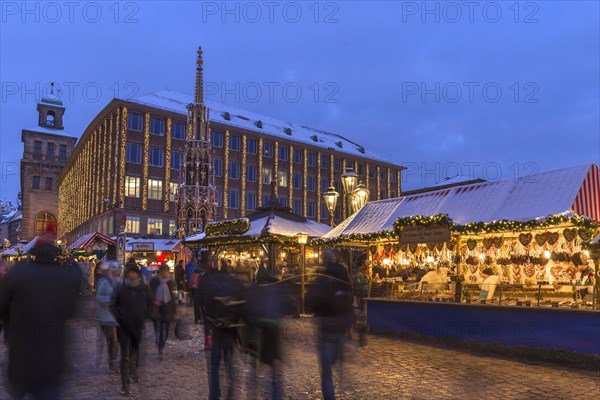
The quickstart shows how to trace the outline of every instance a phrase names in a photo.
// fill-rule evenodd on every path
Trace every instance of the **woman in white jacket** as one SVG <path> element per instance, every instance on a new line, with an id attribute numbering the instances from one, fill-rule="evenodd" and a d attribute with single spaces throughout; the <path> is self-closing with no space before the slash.
<path id="1" fill-rule="evenodd" d="M 497 286 L 500 280 L 499 276 L 494 274 L 493 270 L 488 267 L 483 270 L 481 274 L 484 279 L 480 286 L 480 300 L 491 300 L 493 297 Z"/>
<path id="2" fill-rule="evenodd" d="M 121 271 L 121 267 L 115 262 L 110 262 L 110 264 L 102 263 L 99 267 L 101 272 L 97 286 L 96 299 L 99 305 L 99 321 L 107 344 L 109 359 L 109 367 L 111 371 L 118 372 L 117 363 L 117 357 L 119 345 L 117 337 L 117 328 L 118 324 L 114 316 L 110 310 L 110 307 L 114 291 L 120 283 Z M 102 354 L 101 347 L 98 352 L 98 355 Z M 100 347 L 102 342 L 99 341 Z"/>

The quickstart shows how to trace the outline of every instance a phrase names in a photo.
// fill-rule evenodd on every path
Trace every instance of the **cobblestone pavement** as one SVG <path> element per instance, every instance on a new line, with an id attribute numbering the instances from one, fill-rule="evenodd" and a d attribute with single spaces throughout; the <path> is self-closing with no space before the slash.
<path id="1" fill-rule="evenodd" d="M 525 362 L 488 357 L 381 336 L 369 336 L 367 347 L 359 347 L 356 338 L 348 343 L 345 361 L 342 370 L 336 370 L 336 390 L 339 399 L 548 399 L 600 398 L 600 377 L 598 373 L 568 369 L 549 364 Z M 140 368 L 141 383 L 131 385 L 131 399 L 189 400 L 207 398 L 207 352 L 202 351 L 203 339 L 201 325 L 188 325 L 189 340 L 169 339 L 164 359 L 160 362 L 154 344 L 152 327 L 147 323 Z M 69 324 L 73 334 L 71 350 L 71 366 L 64 390 L 64 399 L 121 399 L 119 374 L 109 374 L 104 350 L 98 346 L 104 342 L 94 318 L 94 303 L 86 299 L 78 317 Z M 321 399 L 319 373 L 316 354 L 314 320 L 310 318 L 286 319 L 284 327 L 284 362 L 282 366 L 285 397 L 289 399 Z M 269 398 L 268 368 L 259 365 L 257 379 L 253 383 L 249 356 L 238 353 L 235 360 L 237 399 L 251 398 L 249 390 L 256 387 L 259 399 Z M 191 320 L 191 308 L 179 307 L 182 320 Z M 0 399 L 7 398 L 3 376 L 0 380 Z M 0 347 L 0 363 L 6 364 L 6 345 Z"/>

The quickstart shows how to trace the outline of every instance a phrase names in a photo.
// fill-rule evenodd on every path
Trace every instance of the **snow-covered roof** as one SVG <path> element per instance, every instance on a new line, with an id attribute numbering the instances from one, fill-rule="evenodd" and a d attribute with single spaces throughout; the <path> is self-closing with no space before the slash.
<path id="1" fill-rule="evenodd" d="M 589 175 L 598 173 L 598 167 L 594 163 L 544 172 L 519 178 L 459 186 L 385 200 L 369 202 L 361 209 L 322 237 L 328 239 L 349 235 L 371 233 L 385 231 L 393 231 L 393 224 L 398 218 L 413 216 L 431 216 L 439 214 L 448 214 L 456 224 L 462 225 L 472 222 L 489 222 L 503 219 L 526 221 L 544 217 L 554 214 L 565 214 L 573 212 L 592 218 L 596 217 L 578 209 L 576 200 L 584 188 Z M 590 203 L 600 204 L 600 194 L 597 187 L 591 191 L 592 197 Z"/>
<path id="2" fill-rule="evenodd" d="M 23 129 L 24 131 L 28 131 L 41 133 L 71 137 L 77 138 L 75 137 L 78 137 L 68 132 L 61 129 L 53 129 L 40 126 L 36 126 L 28 129 Z"/>
<path id="3" fill-rule="evenodd" d="M 10 221 L 19 211 L 18 209 L 13 209 L 4 215 L 2 219 L 1 218 L 0 223 L 5 223 Z M 15 221 L 20 216 L 22 219 L 22 215 L 18 215 L 17 217 L 16 215 Z"/>
<path id="4" fill-rule="evenodd" d="M 368 151 L 362 146 L 340 135 L 281 120 L 271 117 L 254 113 L 211 101 L 206 101 L 205 104 L 209 111 L 209 118 L 210 122 L 220 123 L 264 134 L 296 141 L 328 149 L 385 162 L 389 162 Z M 136 103 L 187 115 L 187 106 L 193 102 L 193 97 L 170 90 L 165 90 L 132 98 L 126 100 Z M 262 123 L 262 129 L 257 126 L 258 120 Z M 225 119 L 225 114 L 229 114 L 229 120 Z"/>
<path id="5" fill-rule="evenodd" d="M 330 230 L 331 226 L 307 219 L 305 222 L 286 219 L 276 213 L 269 216 L 267 215 L 252 221 L 250 221 L 250 229 L 243 235 L 256 238 L 262 235 L 296 236 L 299 233 L 304 233 L 311 237 L 320 237 Z"/>
<path id="6" fill-rule="evenodd" d="M 449 178 L 446 179 L 433 185 L 432 186 L 432 187 L 449 185 L 451 184 L 455 184 L 472 181 L 475 179 L 468 176 L 460 175 L 456 175 L 456 176 Z"/>
<path id="7" fill-rule="evenodd" d="M 132 252 L 132 243 L 143 243 L 152 242 L 154 245 L 154 251 L 160 251 L 169 252 L 175 250 L 181 241 L 177 239 L 143 239 L 145 238 L 129 239 L 128 237 L 126 244 L 126 252 Z"/>
<path id="8" fill-rule="evenodd" d="M 103 243 L 108 244 L 116 245 L 116 242 L 108 236 L 103 234 L 99 232 L 93 232 L 80 237 L 68 247 L 71 249 L 85 248 L 94 244 L 94 242 L 98 241 Z"/>
<path id="9" fill-rule="evenodd" d="M 23 253 L 23 248 L 27 245 L 27 241 L 22 241 L 8 248 L 1 253 L 0 252 L 0 256 L 17 256 L 21 253 Z"/>

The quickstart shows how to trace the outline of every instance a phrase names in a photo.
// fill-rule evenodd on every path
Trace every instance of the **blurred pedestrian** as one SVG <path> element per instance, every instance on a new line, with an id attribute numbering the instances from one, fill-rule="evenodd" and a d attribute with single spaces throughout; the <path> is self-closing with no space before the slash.
<path id="1" fill-rule="evenodd" d="M 28 393 L 35 399 L 58 399 L 63 375 L 65 370 L 67 337 L 65 323 L 74 313 L 81 282 L 81 274 L 77 270 L 63 267 L 58 261 L 60 249 L 52 243 L 53 235 L 49 233 L 42 237 L 31 251 L 34 259 L 20 264 L 9 272 L 0 282 L 0 319 L 8 322 L 8 353 L 7 388 L 13 399 L 23 399 Z"/>
<path id="2" fill-rule="evenodd" d="M 108 352 L 108 359 L 110 371 L 114 372 L 118 371 L 117 362 L 118 349 L 119 345 L 117 335 L 117 328 L 118 324 L 110 309 L 111 304 L 114 292 L 121 283 L 121 268 L 117 262 L 113 261 L 109 263 L 101 263 L 98 268 L 100 272 L 98 276 L 97 284 L 96 299 L 99 304 L 99 322 L 106 340 Z"/>
<path id="3" fill-rule="evenodd" d="M 190 294 L 190 295 L 187 302 L 188 305 L 192 305 L 191 292 L 190 290 L 189 292 L 188 284 L 191 279 L 193 273 L 199 265 L 198 259 L 194 258 L 187 264 L 186 264 L 184 272 L 184 277 L 185 281 L 184 284 L 185 288 Z M 183 266 L 183 261 L 182 264 Z"/>
<path id="4" fill-rule="evenodd" d="M 200 288 L 207 319 L 212 325 L 212 337 L 209 376 L 209 400 L 217 400 L 221 398 L 220 380 L 219 371 L 222 359 L 224 363 L 228 382 L 227 399 L 233 399 L 236 384 L 232 357 L 237 337 L 237 331 L 242 313 L 242 307 L 245 297 L 245 288 L 242 282 L 228 272 L 228 266 L 223 259 L 220 270 L 206 273 L 201 280 Z"/>
<path id="5" fill-rule="evenodd" d="M 333 365 L 337 362 L 341 363 L 343 359 L 344 342 L 346 335 L 353 323 L 353 312 L 352 303 L 353 299 L 351 282 L 345 266 L 340 263 L 337 253 L 331 250 L 326 250 L 323 254 L 325 266 L 321 274 L 317 278 L 314 285 L 310 285 L 306 298 L 307 304 L 315 313 L 318 318 L 318 352 L 321 374 L 321 383 L 323 398 L 327 400 L 335 399 L 335 395 L 332 371 Z"/>
<path id="6" fill-rule="evenodd" d="M 125 266 L 125 274 L 123 284 L 116 289 L 114 300 L 111 306 L 111 310 L 119 325 L 117 331 L 121 354 L 121 361 L 120 365 L 122 386 L 121 393 L 125 395 L 129 395 L 129 385 L 132 381 L 138 384 L 139 378 L 137 371 L 139 364 L 139 354 L 145 320 L 152 305 L 152 296 L 148 287 L 144 282 L 143 277 L 135 261 L 131 258 Z"/>
<path id="7" fill-rule="evenodd" d="M 185 272 L 183 264 L 183 260 L 179 260 L 175 267 L 174 273 L 175 277 L 175 281 L 177 292 L 177 296 L 178 304 L 180 305 L 184 304 L 185 296 L 185 285 L 186 281 Z"/>
<path id="8" fill-rule="evenodd" d="M 194 270 L 188 283 L 188 288 L 192 302 L 194 317 L 194 323 L 197 324 L 201 319 L 200 306 L 198 297 L 199 293 L 198 291 L 200 278 L 202 273 L 201 267 L 197 265 Z"/>
<path id="9" fill-rule="evenodd" d="M 151 314 L 154 326 L 156 343 L 161 359 L 163 355 L 165 346 L 168 336 L 170 325 L 174 318 L 176 310 L 175 298 L 173 281 L 169 269 L 168 265 L 163 263 L 159 268 L 157 275 L 150 280 L 150 287 L 153 298 L 153 310 Z"/>

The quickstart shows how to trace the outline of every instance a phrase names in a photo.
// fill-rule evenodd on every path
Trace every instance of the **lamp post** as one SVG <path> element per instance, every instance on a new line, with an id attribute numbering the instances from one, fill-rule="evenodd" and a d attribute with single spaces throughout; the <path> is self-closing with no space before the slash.
<path id="1" fill-rule="evenodd" d="M 364 184 L 360 182 L 357 187 L 352 193 L 353 207 L 353 213 L 359 210 L 369 201 L 369 197 L 370 193 Z"/>
<path id="2" fill-rule="evenodd" d="M 329 212 L 330 220 L 330 224 L 333 228 L 334 224 L 334 214 L 339 196 L 339 193 L 335 189 L 333 185 L 330 185 L 327 192 L 323 193 L 322 196 L 325 202 L 327 208 Z"/>
<path id="3" fill-rule="evenodd" d="M 352 198 L 355 190 L 358 184 L 358 175 L 351 167 L 347 167 L 345 172 L 341 175 L 341 179 L 347 206 L 348 214 L 343 217 L 345 218 L 350 215 L 350 210 L 353 209 L 353 200 Z"/>
<path id="4" fill-rule="evenodd" d="M 302 261 L 301 268 L 301 314 L 305 314 L 305 246 L 308 239 L 308 235 L 304 233 L 299 233 L 296 235 L 298 242 L 301 247 L 301 263 Z"/>

